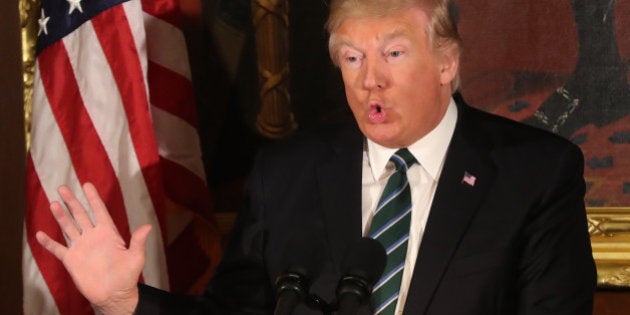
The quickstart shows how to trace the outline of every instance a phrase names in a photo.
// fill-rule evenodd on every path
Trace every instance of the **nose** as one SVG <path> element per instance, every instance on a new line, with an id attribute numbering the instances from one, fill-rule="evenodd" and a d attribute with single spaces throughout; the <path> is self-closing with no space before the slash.
<path id="1" fill-rule="evenodd" d="M 377 59 L 368 60 L 367 57 L 364 64 L 363 87 L 368 90 L 381 89 L 387 88 L 388 83 L 388 79 L 386 74 L 386 70 L 383 66 L 382 62 Z"/>

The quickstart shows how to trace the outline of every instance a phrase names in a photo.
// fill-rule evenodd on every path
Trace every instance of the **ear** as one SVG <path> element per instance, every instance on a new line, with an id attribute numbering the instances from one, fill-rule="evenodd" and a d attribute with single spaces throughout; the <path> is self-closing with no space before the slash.
<path id="1" fill-rule="evenodd" d="M 458 72 L 460 56 L 460 52 L 458 46 L 454 43 L 450 43 L 440 48 L 440 83 L 443 85 L 450 85 L 454 79 Z"/>

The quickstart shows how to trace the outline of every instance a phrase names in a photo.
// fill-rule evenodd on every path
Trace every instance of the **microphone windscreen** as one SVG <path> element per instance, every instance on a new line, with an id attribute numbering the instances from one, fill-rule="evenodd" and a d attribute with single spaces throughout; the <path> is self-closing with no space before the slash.
<path id="1" fill-rule="evenodd" d="M 366 238 L 364 237 L 354 244 L 350 246 L 342 262 L 342 274 L 345 275 L 357 276 L 366 280 L 371 285 L 377 282 L 380 278 L 385 267 L 387 258 L 385 249 L 383 247 L 379 242 L 371 238 Z"/>

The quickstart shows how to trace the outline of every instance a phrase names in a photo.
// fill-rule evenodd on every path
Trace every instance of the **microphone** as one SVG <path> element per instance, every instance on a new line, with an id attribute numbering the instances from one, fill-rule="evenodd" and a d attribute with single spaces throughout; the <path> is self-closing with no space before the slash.
<path id="1" fill-rule="evenodd" d="M 310 280 L 319 272 L 322 265 L 322 255 L 323 247 L 321 239 L 311 238 L 301 235 L 292 237 L 288 244 L 286 252 L 289 256 L 287 267 L 284 272 L 277 277 L 275 282 L 276 290 L 276 306 L 274 315 L 290 315 L 297 305 L 309 298 Z"/>
<path id="2" fill-rule="evenodd" d="M 371 238 L 362 238 L 357 243 L 350 247 L 343 260 L 342 265 L 342 277 L 339 282 L 336 293 L 338 304 L 338 315 L 356 315 L 360 306 L 369 302 L 369 298 L 371 294 L 373 286 L 380 278 L 385 267 L 387 258 L 385 250 L 379 242 Z"/>

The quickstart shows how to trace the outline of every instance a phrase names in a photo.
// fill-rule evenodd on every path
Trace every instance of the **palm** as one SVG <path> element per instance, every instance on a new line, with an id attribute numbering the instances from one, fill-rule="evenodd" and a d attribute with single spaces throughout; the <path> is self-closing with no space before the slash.
<path id="1" fill-rule="evenodd" d="M 88 300 L 95 304 L 103 303 L 110 296 L 132 291 L 136 286 L 143 262 L 128 251 L 123 240 L 117 232 L 108 227 L 98 225 L 88 231 L 84 231 L 81 238 L 73 242 L 62 259 L 64 265 L 71 275 L 78 288 Z"/>
<path id="2" fill-rule="evenodd" d="M 44 232 L 38 232 L 37 237 L 40 243 L 49 251 L 62 261 L 80 292 L 93 304 L 98 308 L 133 309 L 137 301 L 137 288 L 136 284 L 144 264 L 144 243 L 151 227 L 146 225 L 139 228 L 133 233 L 129 249 L 125 244 L 94 187 L 89 183 L 83 187 L 94 214 L 94 224 L 90 220 L 84 208 L 69 190 L 65 187 L 61 187 L 59 191 L 62 198 L 69 208 L 74 220 L 65 212 L 59 203 L 55 202 L 51 204 L 51 209 L 60 227 L 69 239 L 68 246 L 64 246 L 51 239 Z"/>

